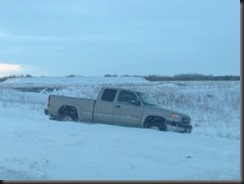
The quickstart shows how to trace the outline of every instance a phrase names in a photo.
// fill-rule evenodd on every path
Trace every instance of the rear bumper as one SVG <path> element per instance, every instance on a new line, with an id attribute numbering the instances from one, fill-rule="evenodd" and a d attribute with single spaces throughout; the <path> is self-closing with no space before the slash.
<path id="1" fill-rule="evenodd" d="M 44 108 L 44 114 L 50 117 L 48 118 L 51 120 L 56 120 L 56 118 L 52 116 L 51 115 L 46 108 L 45 110 Z"/>
<path id="2" fill-rule="evenodd" d="M 44 113 L 45 115 L 49 115 L 48 110 L 46 109 L 44 109 Z"/>

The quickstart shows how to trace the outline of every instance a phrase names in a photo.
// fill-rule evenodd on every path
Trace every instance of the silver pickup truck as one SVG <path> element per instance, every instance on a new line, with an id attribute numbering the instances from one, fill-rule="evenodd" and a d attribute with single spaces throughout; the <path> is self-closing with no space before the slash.
<path id="1" fill-rule="evenodd" d="M 81 98 L 68 97 L 55 95 L 50 95 L 48 98 L 48 102 L 47 107 L 43 112 L 51 118 L 49 119 L 54 119 L 64 121 L 78 121 L 100 123 L 116 125 L 135 127 L 141 127 L 164 131 L 170 130 L 191 133 L 192 129 L 191 121 L 191 117 L 185 114 L 162 108 L 157 103 L 152 97 L 144 93 L 136 91 L 126 89 L 116 88 L 107 88 L 103 87 L 100 91 L 96 100 Z"/>

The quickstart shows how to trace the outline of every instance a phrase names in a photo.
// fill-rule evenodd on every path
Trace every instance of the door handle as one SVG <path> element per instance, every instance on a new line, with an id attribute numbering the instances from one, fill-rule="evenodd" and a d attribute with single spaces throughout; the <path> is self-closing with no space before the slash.
<path id="1" fill-rule="evenodd" d="M 120 105 L 116 105 L 116 108 L 120 108 Z"/>

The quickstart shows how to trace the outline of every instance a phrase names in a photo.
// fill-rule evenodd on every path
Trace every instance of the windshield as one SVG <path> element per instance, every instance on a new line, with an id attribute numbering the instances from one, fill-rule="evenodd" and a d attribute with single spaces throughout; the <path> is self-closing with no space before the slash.
<path id="1" fill-rule="evenodd" d="M 158 104 L 155 99 L 148 95 L 144 93 L 137 92 L 138 95 L 142 101 L 144 105 L 146 105 L 157 106 Z"/>

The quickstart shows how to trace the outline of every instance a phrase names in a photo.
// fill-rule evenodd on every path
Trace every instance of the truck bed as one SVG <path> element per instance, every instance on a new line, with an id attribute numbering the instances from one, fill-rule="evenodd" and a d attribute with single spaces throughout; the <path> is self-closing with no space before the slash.
<path id="1" fill-rule="evenodd" d="M 65 106 L 70 106 L 75 107 L 78 113 L 78 119 L 86 121 L 93 121 L 93 117 L 94 105 L 96 101 L 97 100 L 92 99 L 80 98 L 63 96 L 55 95 L 51 95 L 50 98 L 50 105 L 48 108 L 50 115 L 54 115 L 54 116 L 59 113 L 56 112 L 65 104 Z"/>

